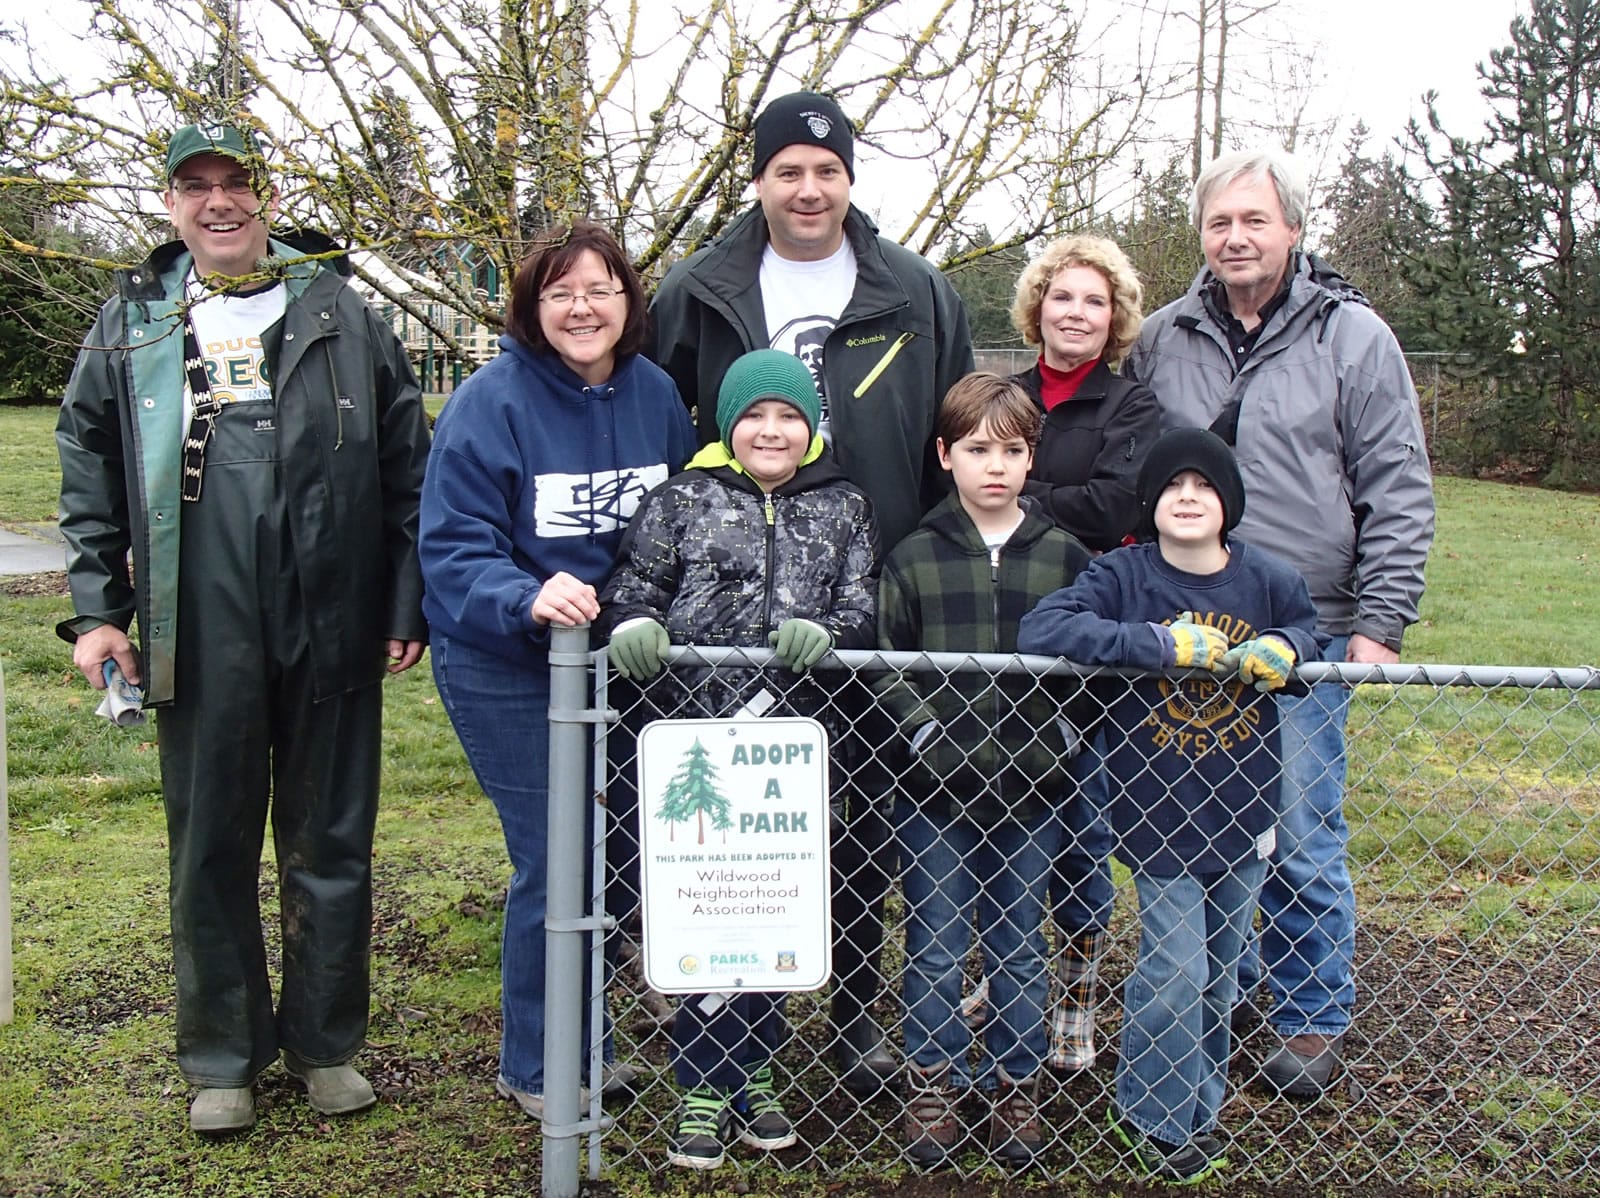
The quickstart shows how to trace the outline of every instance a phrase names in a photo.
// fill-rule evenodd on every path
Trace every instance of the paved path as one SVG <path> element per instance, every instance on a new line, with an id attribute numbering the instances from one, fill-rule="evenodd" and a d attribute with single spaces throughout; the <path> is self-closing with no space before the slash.
<path id="1" fill-rule="evenodd" d="M 64 545 L 52 526 L 29 526 L 29 532 L 21 533 L 0 528 L 0 577 L 65 570 L 65 554 Z"/>

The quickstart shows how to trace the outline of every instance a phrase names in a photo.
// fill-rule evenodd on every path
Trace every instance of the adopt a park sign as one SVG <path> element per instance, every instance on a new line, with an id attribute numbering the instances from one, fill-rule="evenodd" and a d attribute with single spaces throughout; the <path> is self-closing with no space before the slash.
<path id="1" fill-rule="evenodd" d="M 663 993 L 814 990 L 825 984 L 831 971 L 831 923 L 827 733 L 818 721 L 799 717 L 752 718 L 657 720 L 645 726 L 637 742 L 644 972 L 649 985 Z"/>

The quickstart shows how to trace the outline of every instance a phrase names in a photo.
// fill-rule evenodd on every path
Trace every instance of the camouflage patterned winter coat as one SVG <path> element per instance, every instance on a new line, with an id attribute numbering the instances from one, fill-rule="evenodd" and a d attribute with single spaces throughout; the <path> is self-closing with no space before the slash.
<path id="1" fill-rule="evenodd" d="M 616 569 L 602 593 L 601 633 L 607 635 L 624 621 L 645 615 L 662 623 L 673 644 L 769 648 L 768 635 L 791 617 L 810 619 L 829 629 L 838 649 L 871 648 L 876 637 L 877 537 L 870 503 L 862 491 L 844 477 L 830 455 L 814 450 L 790 481 L 767 494 L 734 464 L 725 446 L 717 442 L 700 450 L 687 469 L 655 488 L 642 502 L 624 537 Z M 646 689 L 658 714 L 687 717 L 730 715 L 764 685 L 794 713 L 822 716 L 839 678 L 824 684 L 807 674 L 801 680 L 781 666 L 764 670 L 749 668 L 695 669 L 666 672 Z"/>

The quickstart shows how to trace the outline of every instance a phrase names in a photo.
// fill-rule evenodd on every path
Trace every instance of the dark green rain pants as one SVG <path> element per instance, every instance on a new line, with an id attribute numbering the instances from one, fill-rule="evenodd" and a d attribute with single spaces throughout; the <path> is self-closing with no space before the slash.
<path id="1" fill-rule="evenodd" d="M 342 1063 L 361 1049 L 367 1029 L 371 894 L 371 850 L 379 787 L 381 688 L 379 683 L 313 703 L 313 671 L 304 611 L 316 598 L 301 595 L 283 499 L 276 482 L 277 442 L 273 402 L 245 402 L 224 406 L 206 454 L 201 499 L 182 506 L 179 618 L 174 704 L 158 714 L 159 746 L 169 838 L 171 923 L 177 987 L 177 1041 L 180 1068 L 189 1082 L 204 1086 L 246 1086 L 285 1049 L 315 1066 Z M 259 905 L 261 856 L 270 798 L 281 934 L 280 990 L 275 1011 Z"/>

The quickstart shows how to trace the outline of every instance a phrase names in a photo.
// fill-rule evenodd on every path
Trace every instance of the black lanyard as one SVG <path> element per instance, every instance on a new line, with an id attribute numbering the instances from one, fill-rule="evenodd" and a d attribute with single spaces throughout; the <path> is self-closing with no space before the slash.
<path id="1" fill-rule="evenodd" d="M 183 444 L 181 496 L 184 502 L 197 502 L 200 498 L 206 447 L 214 431 L 214 421 L 222 405 L 212 395 L 191 317 L 186 311 L 184 322 L 184 364 L 192 406 L 190 422 Z"/>

